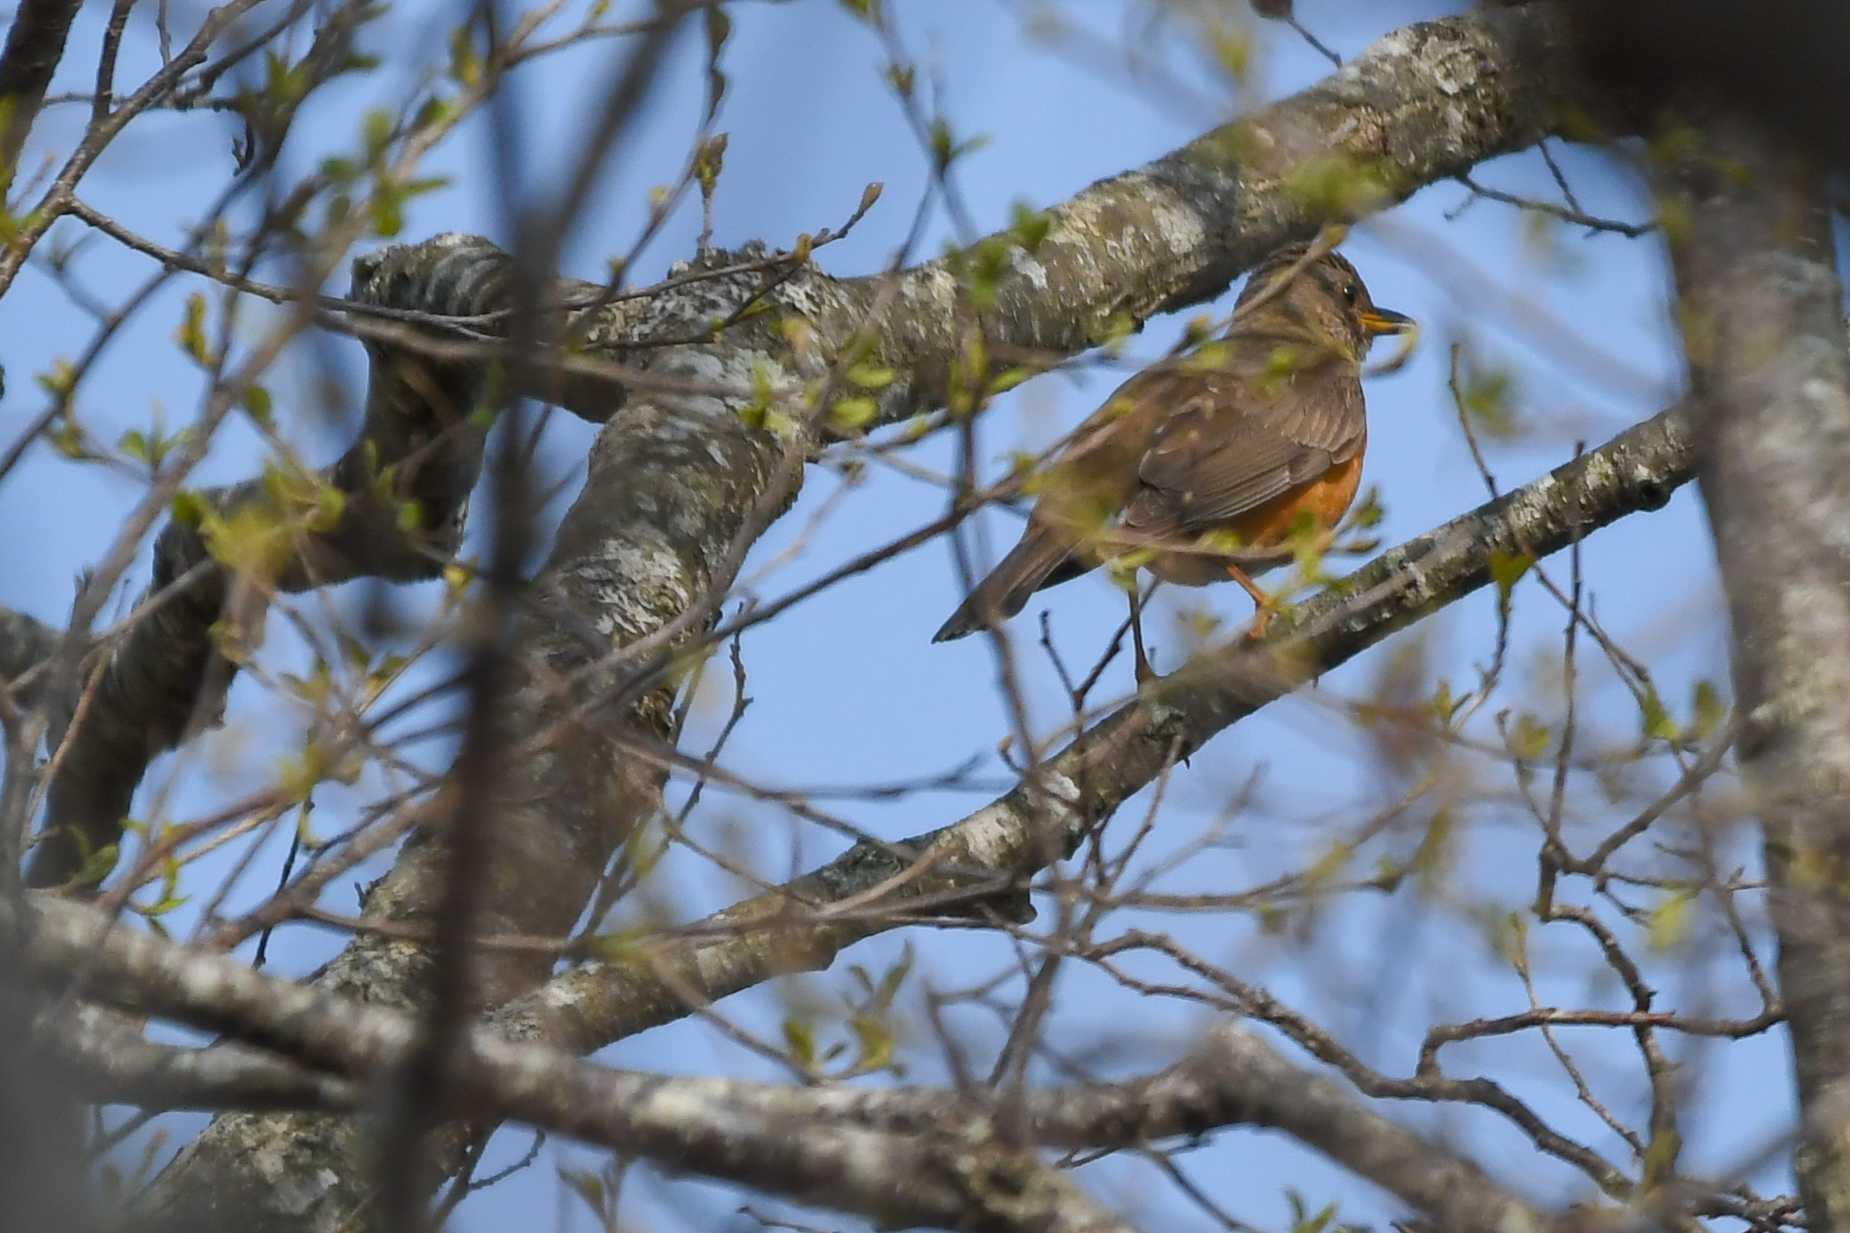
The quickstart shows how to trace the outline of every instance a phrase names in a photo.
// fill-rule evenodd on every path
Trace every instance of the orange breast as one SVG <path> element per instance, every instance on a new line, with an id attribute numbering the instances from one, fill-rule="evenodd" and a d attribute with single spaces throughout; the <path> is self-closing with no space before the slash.
<path id="1" fill-rule="evenodd" d="M 1329 530 L 1337 525 L 1352 503 L 1359 488 L 1363 464 L 1362 452 L 1358 451 L 1354 457 L 1333 467 L 1321 476 L 1296 487 L 1233 520 L 1229 526 L 1249 548 L 1262 549 L 1283 544 L 1307 512 L 1320 530 Z"/>

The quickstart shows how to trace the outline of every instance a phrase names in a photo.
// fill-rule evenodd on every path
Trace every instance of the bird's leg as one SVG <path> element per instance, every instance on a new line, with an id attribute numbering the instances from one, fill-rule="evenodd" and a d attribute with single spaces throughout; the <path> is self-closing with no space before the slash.
<path id="1" fill-rule="evenodd" d="M 1135 679 L 1140 688 L 1157 676 L 1147 657 L 1141 624 L 1141 611 L 1142 605 L 1140 591 L 1133 577 L 1129 592 L 1130 618 L 1133 641 Z"/>
<path id="2" fill-rule="evenodd" d="M 1237 565 L 1230 562 L 1225 567 L 1228 577 L 1239 584 L 1254 601 L 1256 606 L 1256 616 L 1245 636 L 1249 641 L 1256 641 L 1263 637 L 1277 607 L 1274 599 L 1260 588 L 1246 572 Z"/>

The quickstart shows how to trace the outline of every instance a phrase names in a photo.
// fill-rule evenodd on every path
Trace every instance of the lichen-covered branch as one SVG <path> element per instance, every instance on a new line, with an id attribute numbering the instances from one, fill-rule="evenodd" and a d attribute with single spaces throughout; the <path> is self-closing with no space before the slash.
<path id="1" fill-rule="evenodd" d="M 924 1141 L 955 1125 L 974 1143 L 995 1135 L 1061 1148 L 1136 1147 L 1239 1125 L 1280 1130 L 1400 1198 L 1439 1230 L 1527 1229 L 1539 1233 L 1550 1220 L 1468 1161 L 1373 1111 L 1340 1083 L 1294 1066 L 1253 1032 L 1223 1022 L 1179 1063 L 1147 1079 L 1030 1091 L 1011 1098 L 1008 1137 L 995 1124 L 1000 1111 L 994 1092 L 920 1088 L 804 1087 L 700 1077 L 665 1079 L 653 1085 L 657 1101 L 671 1092 L 745 1123 L 809 1127 L 849 1125 Z M 82 1006 L 68 1038 L 46 1042 L 79 1091 L 94 1100 L 126 1101 L 152 1109 L 284 1106 L 325 1110 L 357 1107 L 360 1090 L 353 1082 L 235 1044 L 192 1050 L 152 1044 L 93 1006 Z"/>
<path id="2" fill-rule="evenodd" d="M 185 1048 L 152 1042 L 143 1035 L 140 1024 L 94 1003 L 78 1003 L 65 1012 L 45 1015 L 32 1045 L 83 1099 L 99 1103 L 129 1103 L 145 1109 L 295 1109 L 344 1110 L 358 1107 L 364 1098 L 360 1088 L 345 1080 L 242 1045 L 222 1043 L 206 1048 Z"/>
<path id="3" fill-rule="evenodd" d="M 968 333 L 974 325 L 1000 368 L 1019 363 L 1020 352 L 1056 358 L 1092 346 L 1158 314 L 1212 297 L 1259 259 L 1288 241 L 1307 239 L 1328 221 L 1343 221 L 1392 205 L 1427 184 L 1447 179 L 1488 158 L 1530 145 L 1548 133 L 1577 96 L 1557 6 L 1537 4 L 1413 24 L 1385 36 L 1319 84 L 1214 130 L 1142 167 L 1099 181 L 1034 221 L 993 235 L 962 252 L 913 268 L 899 279 L 878 347 L 888 365 L 913 377 L 888 391 L 881 410 L 889 421 L 943 404 L 948 372 L 968 355 Z M 847 338 L 886 289 L 879 277 L 842 284 L 849 298 L 824 317 L 831 338 Z M 972 312 L 973 287 L 984 307 Z"/>
<path id="4" fill-rule="evenodd" d="M 1714 146 L 1702 148 L 1668 177 L 1685 198 L 1687 227 L 1672 248 L 1683 306 L 1685 345 L 1701 415 L 1701 483 L 1712 526 L 1733 629 L 1732 666 L 1744 728 L 1736 752 L 1754 805 L 1764 822 L 1781 990 L 1791 1031 L 1803 1119 L 1795 1165 L 1812 1230 L 1850 1230 L 1850 878 L 1850 535 L 1850 376 L 1831 224 L 1821 179 L 1765 132 L 1741 122 L 1713 123 Z"/>
<path id="5" fill-rule="evenodd" d="M 480 1026 L 462 1030 L 444 1092 L 427 1094 L 443 1113 L 517 1119 L 615 1149 L 893 1225 L 933 1225 L 999 1233 L 1103 1233 L 1129 1229 L 1031 1151 L 1007 1144 L 981 1123 L 927 1135 L 890 1133 L 781 1112 L 762 1099 L 752 1107 L 729 1099 L 726 1085 L 607 1070 L 547 1047 L 509 1042 Z M 15 950 L 19 970 L 40 981 L 63 982 L 71 971 L 143 1009 L 264 1043 L 355 1083 L 388 1078 L 417 1045 L 421 1028 L 412 1014 L 349 1002 L 321 990 L 277 982 L 229 958 L 172 943 L 151 934 L 113 928 L 98 915 L 71 903 L 42 899 L 29 907 L 29 923 L 15 906 L 0 904 L 0 940 Z M 218 1221 L 186 1228 L 253 1227 L 252 1215 L 225 1205 Z M 313 1182 L 291 1174 L 279 1182 L 298 1194 Z"/>
<path id="6" fill-rule="evenodd" d="M 1100 181 L 1028 222 L 997 232 L 964 250 L 895 274 L 833 279 L 809 265 L 795 274 L 777 262 L 754 277 L 768 305 L 815 327 L 822 351 L 839 352 L 865 340 L 897 378 L 879 392 L 876 425 L 946 405 L 952 368 L 969 364 L 971 335 L 981 336 L 993 371 L 1073 354 L 1141 325 L 1148 317 L 1213 297 L 1264 255 L 1331 222 L 1357 218 L 1547 135 L 1578 97 L 1558 6 L 1538 3 L 1413 24 L 1390 34 L 1317 85 L 1216 129 L 1143 166 Z M 708 290 L 705 314 L 682 323 L 651 316 L 645 300 L 627 298 L 563 314 L 583 353 L 629 367 L 666 342 L 698 338 L 729 318 L 737 299 L 723 281 Z M 621 405 L 621 381 L 563 359 L 543 393 L 585 418 L 602 421 Z M 593 284 L 560 279 L 555 302 L 580 306 L 610 299 Z M 426 311 L 464 317 L 491 310 L 430 304 Z M 965 371 L 963 393 L 981 392 L 982 380 Z M 693 296 L 702 284 L 674 286 L 677 297 Z"/>
<path id="7" fill-rule="evenodd" d="M 921 914 L 967 908 L 972 900 L 1007 903 L 1054 852 L 1069 852 L 1127 799 L 1230 725 L 1307 680 L 1488 583 L 1496 554 L 1546 556 L 1630 513 L 1659 508 L 1692 476 L 1694 456 L 1688 412 L 1679 405 L 1660 413 L 1570 463 L 1386 553 L 1275 623 L 1267 642 L 1201 655 L 1075 740 L 1009 794 L 952 825 L 890 845 L 864 844 L 786 886 L 744 902 L 694 926 L 695 938 L 646 949 L 622 964 L 591 963 L 575 969 L 496 1013 L 493 1020 L 510 1037 L 547 1040 L 583 1053 L 688 1013 L 688 998 L 714 1001 L 788 971 L 826 968 L 842 948 Z M 831 913 L 828 905 L 867 893 L 907 870 L 907 853 L 928 864 L 928 872 L 850 913 Z"/>
<path id="8" fill-rule="evenodd" d="M 1179 1064 L 1148 1078 L 1121 1083 L 1045 1089 L 1023 1093 L 1009 1115 L 1034 1143 L 1069 1148 L 1134 1147 L 1177 1136 L 1198 1136 L 1217 1128 L 1247 1126 L 1279 1130 L 1405 1201 L 1434 1229 L 1457 1233 L 1497 1229 L 1541 1233 L 1550 1219 L 1458 1155 L 1374 1112 L 1341 1083 L 1294 1066 L 1250 1029 L 1222 1022 Z M 981 1095 L 917 1089 L 867 1089 L 844 1086 L 796 1091 L 758 1085 L 728 1084 L 725 1098 L 750 1110 L 760 1104 L 902 1133 L 923 1133 L 952 1122 L 967 1123 L 997 1114 Z"/>

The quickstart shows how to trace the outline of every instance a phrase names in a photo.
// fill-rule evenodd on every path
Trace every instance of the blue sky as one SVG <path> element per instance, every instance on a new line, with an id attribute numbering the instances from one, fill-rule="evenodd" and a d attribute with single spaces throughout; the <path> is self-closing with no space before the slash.
<path id="1" fill-rule="evenodd" d="M 1521 483 L 1672 400 L 1681 377 L 1659 244 L 1549 227 L 1487 200 L 1448 218 L 1468 194 L 1447 183 L 1358 229 L 1346 247 L 1379 302 L 1413 314 L 1425 329 L 1415 362 L 1371 383 L 1367 483 L 1382 488 L 1388 542 L 1412 536 L 1484 499 L 1445 391 L 1447 345 L 1456 338 L 1514 377 L 1523 435 L 1486 444 L 1503 484 Z M 723 759 L 733 771 L 778 786 L 910 780 L 982 754 L 983 792 L 941 791 L 839 806 L 866 830 L 893 838 L 955 821 L 1011 778 L 991 752 L 1010 727 L 985 639 L 933 647 L 928 638 L 958 598 L 949 547 L 935 542 L 830 590 L 744 640 L 752 707 Z M 1238 110 L 1309 85 L 1330 67 L 1281 25 L 1255 29 L 1260 72 L 1237 91 L 1176 30 L 1147 44 L 1134 7 L 1112 0 L 1059 6 L 1108 50 L 1138 45 L 1190 90 L 1179 91 L 1060 55 L 1034 34 L 1033 4 L 951 0 L 935 6 L 896 5 L 906 47 L 943 86 L 940 104 L 958 134 L 988 139 L 956 168 L 957 185 L 979 228 L 1006 225 L 1013 203 L 1052 204 L 1098 178 L 1154 158 Z M 731 134 L 716 210 L 716 240 L 782 243 L 847 216 L 870 180 L 885 182 L 883 203 L 820 263 L 844 276 L 880 268 L 901 240 L 927 176 L 926 160 L 881 79 L 881 48 L 838 4 L 738 4 L 719 128 Z M 1165 930 L 1324 1022 L 1369 1064 L 1406 1074 L 1427 1023 L 1522 1009 L 1523 989 L 1470 924 L 1533 894 L 1535 841 L 1494 762 L 1477 763 L 1489 800 L 1468 815 L 1453 899 L 1438 905 L 1408 890 L 1326 909 L 1298 935 L 1266 937 L 1246 917 L 1125 918 Z M 1364 732 L 1339 707 L 1417 655 L 1426 692 L 1443 677 L 1464 689 L 1491 653 L 1495 606 L 1479 594 L 1218 738 L 1172 784 L 1156 849 L 1177 849 L 1259 776 L 1226 847 L 1200 852 L 1167 887 L 1232 890 L 1304 860 L 1388 799 Z M 1707 529 L 1692 491 L 1659 512 L 1619 524 L 1586 545 L 1584 569 L 1602 623 L 1650 663 L 1666 700 L 1683 712 L 1694 680 L 1728 675 Z M 57 623 L 78 569 L 98 556 L 141 490 L 120 475 L 64 463 L 42 449 L 0 488 L 0 601 Z M 744 575 L 769 599 L 943 512 L 942 491 L 882 469 L 837 500 L 838 476 L 813 466 L 800 503 L 763 539 Z M 228 124 L 195 115 L 154 118 L 131 130 L 85 181 L 85 201 L 170 244 L 232 171 Z M 566 272 L 594 278 L 638 233 L 649 187 L 677 177 L 700 113 L 704 73 L 698 37 L 684 38 L 567 246 Z M 188 280 L 176 280 L 113 345 L 77 400 L 86 426 L 106 442 L 160 414 L 170 428 L 195 415 L 202 380 L 170 340 Z M 137 808 L 189 816 L 266 777 L 301 734 L 302 718 L 250 678 L 233 691 L 231 728 L 156 766 Z M 291 175 L 355 144 L 365 107 L 396 102 L 419 72 L 440 62 L 457 7 L 402 4 L 362 38 L 384 70 L 334 87 L 308 110 L 283 159 Z M 1239 1215 L 1269 1229 L 1286 1223 L 1285 1187 L 1341 1202 L 1344 1219 L 1380 1221 L 1393 1204 L 1276 1136 L 1229 1131 L 1182 1161 Z M 1134 997 L 1091 971 L 1068 969 L 1050 1038 L 1122 1074 L 1166 1063 L 1203 1028 L 1201 1013 Z M 921 933 L 864 944 L 831 971 L 728 1002 L 725 1011 L 773 1040 L 791 1007 L 839 1007 L 850 961 L 878 971 L 910 944 L 921 958 L 912 987 L 954 985 L 1009 961 L 1006 943 L 965 933 Z M 1772 1037 L 1688 1055 L 1729 1116 L 1690 1119 L 1691 1163 L 1718 1166 L 1777 1127 L 1790 1103 L 1783 1039 Z M 618 49 L 594 44 L 517 75 L 525 192 L 547 193 L 578 153 L 578 114 L 612 70 Z M 271 382 L 286 435 L 314 462 L 333 458 L 353 430 L 365 375 L 359 346 L 338 339 L 299 347 Z M 0 428 L 22 423 L 41 406 L 31 373 L 86 344 L 90 325 L 36 269 L 0 305 L 0 355 L 9 379 Z M 1049 591 L 1011 626 L 1035 722 L 1049 732 L 1067 717 L 1054 671 L 1033 644 L 1043 606 L 1068 657 L 1087 663 L 1122 616 L 1122 597 L 1100 580 Z M 474 123 L 426 165 L 454 185 L 409 204 L 403 239 L 459 229 L 499 236 L 485 125 Z M 981 429 L 986 460 L 1049 442 L 1110 391 L 1117 370 L 1034 381 L 990 410 Z M 1389 1111 L 1451 1137 L 1505 1179 L 1551 1202 L 1586 1190 L 1489 1115 L 1420 1106 Z M 1522 1036 L 1446 1055 L 1463 1073 L 1484 1066 L 1579 1138 L 1612 1146 L 1536 1040 Z M 773 876 L 825 860 L 841 841 L 716 791 L 695 817 L 706 838 L 731 835 Z M 1520 585 L 1504 705 L 1548 713 L 1563 613 L 1528 581 Z M 777 1075 L 703 1025 L 681 1023 L 615 1046 L 612 1063 L 674 1071 Z M 1300 3 L 1301 18 L 1343 55 L 1444 6 Z M 464 1205 L 456 1227 L 489 1229 L 554 1209 L 552 1162 L 592 1158 L 571 1149 Z M 1545 1001 L 1620 1006 L 1580 937 L 1536 937 Z M 1208 1228 L 1141 1165 L 1113 1163 L 1086 1170 L 1088 1184 L 1159 1227 Z M 1591 212 L 1643 220 L 1650 202 L 1609 156 L 1563 147 L 1560 161 Z M 688 920 L 738 897 L 741 886 L 679 853 L 660 870 L 658 910 Z M 1598 1033 L 1563 1033 L 1622 1117 L 1637 1114 L 1636 1058 Z M 1638 731 L 1633 703 L 1589 655 L 1581 695 L 1593 734 L 1621 743 Z M 1250 609 L 1236 588 L 1160 597 L 1151 627 L 1161 666 L 1177 663 L 1176 609 L 1205 606 L 1236 624 Z M 96 240 L 74 265 L 92 293 L 116 299 L 152 271 L 149 262 Z M 1533 339 L 1537 306 L 1641 377 L 1620 383 Z M 1714 974 L 1718 1011 L 1751 1012 L 1734 972 L 1667 955 L 1668 991 L 1697 997 Z M 595 429 L 562 415 L 551 418 L 544 457 L 551 476 L 578 476 Z M 250 475 L 262 457 L 254 435 L 236 426 L 218 440 L 199 479 L 220 483 Z M 1532 151 L 1479 169 L 1497 188 L 1553 199 L 1554 181 Z M 693 246 L 698 210 L 684 209 L 646 251 L 634 277 L 649 280 Z M 704 751 L 730 703 L 728 674 L 717 664 L 686 741 Z M 296 928 L 277 943 L 278 966 L 306 972 L 339 942 L 326 933 Z M 58 86 L 79 89 L 93 66 L 99 22 L 86 11 Z M 308 654 L 283 621 L 272 620 L 264 668 L 301 672 Z M 156 63 L 145 12 L 137 10 L 119 76 L 135 81 Z M 380 783 L 320 795 L 316 829 L 332 832 Z M 84 109 L 50 111 L 28 152 L 68 149 Z M 1150 323 L 1128 354 L 1158 356 L 1202 308 Z M 312 619 L 360 609 L 369 592 L 358 586 L 295 602 Z M 707 1227 L 739 1201 L 723 1188 L 682 1187 Z M 1002 1039 L 996 1020 L 953 1012 L 977 1057 Z M 948 470 L 951 442 L 934 440 L 907 454 L 919 466 Z M 1591 787 L 1573 797 L 1590 827 L 1613 822 Z M 937 214 L 922 247 L 935 254 L 957 231 Z M 258 896 L 275 869 L 262 861 L 235 898 Z M 942 1076 L 926 1041 L 912 1077 Z M 407 612 L 429 611 L 428 587 L 400 598 Z M 1018 524 L 996 514 L 989 533 L 998 547 Z M 1637 773 L 1664 780 L 1661 757 Z M 198 1118 L 164 1120 L 183 1135 Z M 491 1155 L 518 1156 L 521 1136 Z"/>

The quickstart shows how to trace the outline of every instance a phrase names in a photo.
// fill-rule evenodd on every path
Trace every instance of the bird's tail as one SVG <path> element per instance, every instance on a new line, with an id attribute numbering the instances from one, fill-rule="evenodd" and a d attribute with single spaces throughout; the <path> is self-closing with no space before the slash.
<path id="1" fill-rule="evenodd" d="M 978 584 L 934 636 L 933 642 L 943 642 L 960 638 L 1019 613 L 1033 593 L 1047 583 L 1050 577 L 1069 558 L 1071 544 L 1049 527 L 1032 523 L 1023 538 Z"/>

